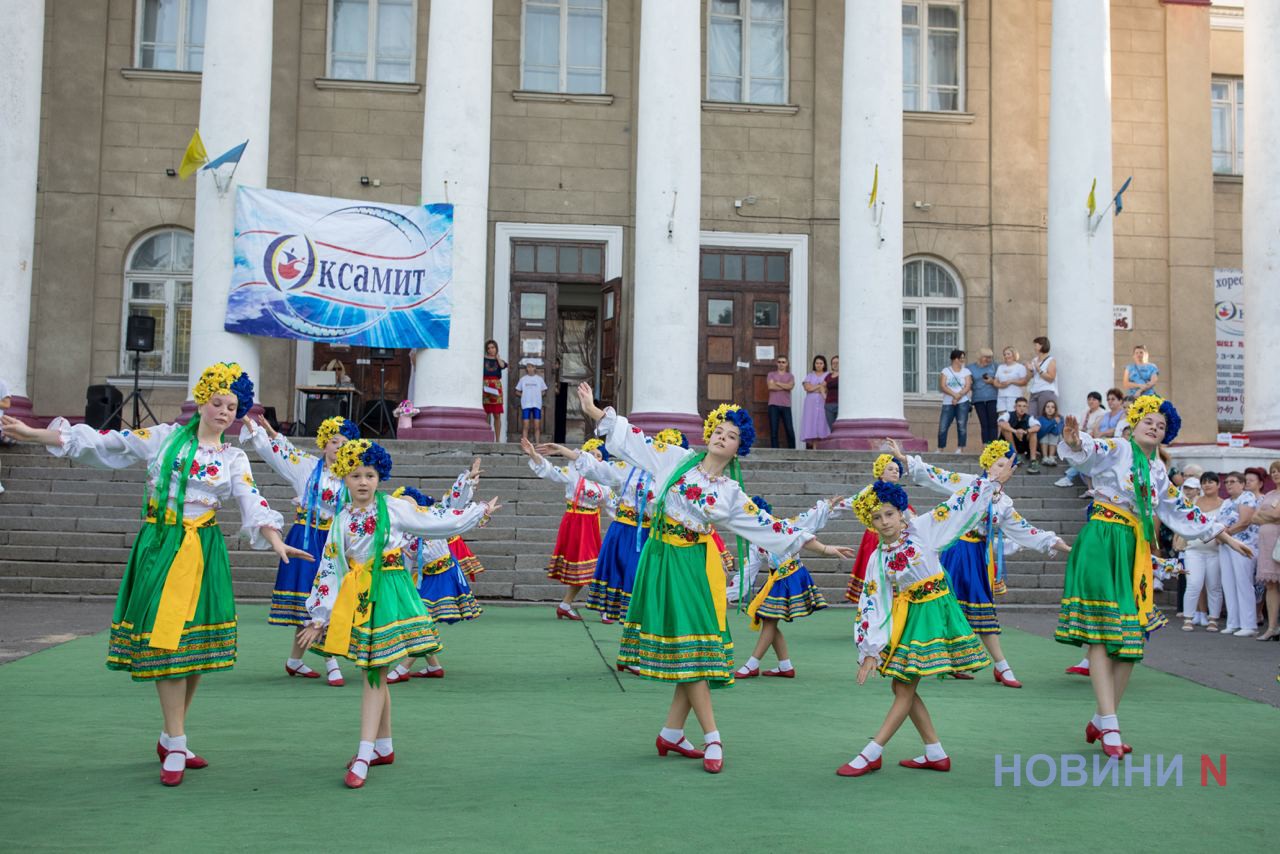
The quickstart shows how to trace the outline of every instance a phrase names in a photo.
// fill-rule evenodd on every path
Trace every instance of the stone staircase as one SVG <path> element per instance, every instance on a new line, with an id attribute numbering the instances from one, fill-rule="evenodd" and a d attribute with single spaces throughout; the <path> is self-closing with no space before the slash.
<path id="1" fill-rule="evenodd" d="M 38 447 L 21 445 L 4 449 L 2 477 L 6 490 L 0 497 L 0 595 L 110 596 L 115 594 L 137 528 L 143 481 L 142 467 L 118 471 L 95 469 L 50 456 Z M 479 497 L 502 496 L 505 507 L 486 527 L 472 532 L 467 539 L 487 570 L 477 578 L 476 593 L 483 598 L 540 601 L 559 599 L 563 589 L 545 578 L 544 569 L 564 507 L 561 487 L 536 479 L 515 445 L 403 441 L 386 443 L 396 462 L 392 487 L 406 482 L 437 496 L 476 455 L 482 456 L 485 473 Z M 745 465 L 748 490 L 770 500 L 776 512 L 791 514 L 807 508 L 817 499 L 850 492 L 869 483 L 873 453 L 754 450 Z M 1007 489 L 1022 513 L 1035 524 L 1055 529 L 1070 543 L 1084 522 L 1080 489 L 1059 489 L 1052 485 L 1063 469 L 1045 469 L 1041 475 L 1017 474 Z M 1036 553 L 1019 553 L 1007 561 L 1008 604 L 1054 606 L 1059 600 L 1065 563 L 1062 558 L 1047 561 Z M 236 594 L 245 600 L 269 599 L 277 561 L 271 553 L 250 550 L 239 540 L 230 542 Z M 842 603 L 849 563 L 827 558 L 806 558 L 806 562 L 830 603 Z M 280 477 L 251 455 L 260 488 L 275 508 L 292 519 L 291 492 Z M 854 518 L 835 520 L 820 536 L 825 542 L 856 545 L 863 528 Z M 976 469 L 976 456 L 927 455 L 937 465 Z M 238 513 L 233 509 L 218 514 L 223 530 L 234 538 L 239 526 Z M 942 497 L 918 487 L 910 490 L 915 507 L 930 506 Z M 302 439 L 298 446 L 310 448 L 311 440 Z"/>

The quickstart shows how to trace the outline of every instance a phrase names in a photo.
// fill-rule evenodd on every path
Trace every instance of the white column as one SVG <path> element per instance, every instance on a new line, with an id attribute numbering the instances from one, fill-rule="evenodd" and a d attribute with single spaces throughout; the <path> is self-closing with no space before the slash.
<path id="1" fill-rule="evenodd" d="M 412 429 L 399 433 L 404 438 L 474 440 L 494 439 L 481 406 L 487 279 L 488 196 L 489 192 L 493 7 L 491 0 L 432 0 L 430 8 L 422 162 L 421 196 L 424 203 L 450 202 L 454 207 L 452 263 L 452 311 L 448 349 L 420 350 L 415 357 L 412 399 L 421 412 Z M 495 306 L 495 311 L 507 311 L 507 306 Z"/>
<path id="2" fill-rule="evenodd" d="M 1280 264 L 1280 165 L 1272 154 L 1280 149 L 1280 115 L 1273 106 L 1280 95 L 1280 64 L 1274 52 L 1280 35 L 1280 6 L 1274 3 L 1249 3 L 1244 26 L 1244 58 L 1247 99 L 1244 115 L 1244 137 L 1245 165 L 1243 207 L 1244 336 L 1245 352 L 1244 425 L 1254 444 L 1280 448 L 1280 386 L 1275 377 L 1276 364 L 1280 364 Z"/>
<path id="3" fill-rule="evenodd" d="M 902 326 L 903 197 L 902 36 L 900 3 L 845 0 L 840 156 L 839 351 L 844 358 L 838 418 L 826 448 L 874 448 L 889 434 L 910 443 L 903 407 L 903 349 Z M 871 370 L 848 370 L 858 362 L 858 352 L 873 360 Z M 797 372 L 803 372 L 803 354 L 797 354 Z M 876 187 L 876 202 L 869 208 L 873 183 Z"/>
<path id="4" fill-rule="evenodd" d="M 630 368 L 632 413 L 645 428 L 678 426 L 699 441 L 701 419 L 698 415 L 699 251 L 701 188 L 701 39 L 699 3 L 688 0 L 643 0 L 641 10 L 635 202 L 633 357 Z"/>
<path id="5" fill-rule="evenodd" d="M 261 388 L 259 347 L 255 338 L 226 332 L 223 328 L 233 265 L 234 206 L 237 186 L 265 187 L 267 182 L 271 83 L 273 3 L 269 0 L 221 0 L 208 4 L 198 127 L 211 160 L 243 141 L 249 140 L 229 188 L 220 195 L 211 171 L 196 172 L 196 194 L 189 380 L 192 389 L 204 368 L 215 362 L 238 362 Z"/>
<path id="6" fill-rule="evenodd" d="M 28 351 L 35 224 L 45 8 L 44 0 L 0 0 L 0 63 L 0 306 L 0 371 L 14 399 L 10 414 L 28 417 L 31 413 L 27 392 Z"/>
<path id="7" fill-rule="evenodd" d="M 1095 197 L 1099 214 L 1112 200 L 1111 84 L 1109 0 L 1073 0 L 1053 3 L 1052 20 L 1048 187 L 1048 336 L 1058 365 L 1057 376 L 1061 409 L 1070 413 L 1081 409 L 1089 390 L 1104 390 L 1114 384 L 1113 292 L 1114 288 L 1113 215 L 1108 213 L 1090 236 L 1086 201 L 1094 179 L 1097 183 Z"/>

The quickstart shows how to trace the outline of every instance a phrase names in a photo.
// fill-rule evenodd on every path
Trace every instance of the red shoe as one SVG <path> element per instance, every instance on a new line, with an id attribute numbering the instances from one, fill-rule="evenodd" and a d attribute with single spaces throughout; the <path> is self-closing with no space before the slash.
<path id="1" fill-rule="evenodd" d="M 848 777 L 859 777 L 881 769 L 882 765 L 882 758 L 879 757 L 874 760 L 870 760 L 867 765 L 860 769 L 853 767 L 851 763 L 847 763 L 836 770 L 837 776 Z M 860 752 L 859 756 L 863 756 Z"/>
<path id="2" fill-rule="evenodd" d="M 1101 738 L 1103 731 L 1098 728 L 1091 721 L 1086 725 L 1085 735 L 1087 744 L 1091 744 Z M 1132 748 L 1130 745 L 1121 743 L 1124 753 L 1132 753 Z"/>
<path id="3" fill-rule="evenodd" d="M 915 758 L 900 760 L 899 765 L 910 769 L 933 770 L 943 772 L 949 772 L 951 768 L 950 757 L 945 757 L 940 760 L 926 760 L 920 763 Z"/>
<path id="4" fill-rule="evenodd" d="M 162 766 L 160 778 L 162 784 L 169 787 L 175 787 L 181 784 L 183 780 L 185 768 L 174 771 L 165 770 Z"/>
<path id="5" fill-rule="evenodd" d="M 745 674 L 740 672 L 740 669 L 734 671 L 734 679 L 741 679 L 754 678 L 760 676 L 760 671 L 758 667 L 750 669 Z"/>
<path id="6" fill-rule="evenodd" d="M 1005 676 L 1005 672 L 995 671 L 994 676 L 996 682 L 1010 688 L 1019 688 L 1023 687 L 1022 683 L 1014 678 Z"/>
<path id="7" fill-rule="evenodd" d="M 345 685 L 345 681 L 340 671 L 333 671 L 339 674 L 336 679 L 327 677 L 327 684 L 332 687 L 342 687 Z"/>
<path id="8" fill-rule="evenodd" d="M 1131 752 L 1132 748 L 1126 749 L 1129 746 L 1122 743 L 1117 746 L 1109 745 L 1102 741 L 1101 746 L 1103 751 L 1107 756 L 1119 759 L 1123 757 L 1126 753 Z M 1106 734 L 1111 733 L 1119 734 L 1119 729 L 1103 729 L 1099 731 L 1099 739 Z"/>
<path id="9" fill-rule="evenodd" d="M 187 757 L 186 762 L 186 769 L 191 770 L 196 770 L 205 768 L 209 765 L 205 759 L 197 755 L 193 754 Z M 162 763 L 169 751 L 162 747 L 158 740 L 156 749 L 158 756 Z"/>
<path id="10" fill-rule="evenodd" d="M 720 773 L 723 767 L 723 759 L 709 759 L 705 757 L 705 748 L 713 745 L 720 746 L 722 742 L 716 741 L 704 743 L 704 750 L 703 767 L 706 772 L 714 774 Z"/>
<path id="11" fill-rule="evenodd" d="M 616 623 L 617 621 L 613 619 L 607 618 L 602 617 L 600 621 L 602 625 L 611 625 Z"/>
<path id="12" fill-rule="evenodd" d="M 556 613 L 556 619 L 567 619 L 573 621 L 582 621 L 582 617 L 571 609 L 567 610 L 557 606 Z"/>
<path id="13" fill-rule="evenodd" d="M 345 776 L 344 781 L 346 787 L 353 789 L 362 788 L 366 781 L 367 777 L 367 773 L 365 778 L 360 777 L 350 770 L 348 770 Z M 370 764 L 367 760 L 356 759 L 352 761 L 351 765 L 361 762 L 366 763 L 366 773 Z"/>
<path id="14" fill-rule="evenodd" d="M 320 674 L 316 671 L 310 668 L 307 672 L 302 672 L 302 667 L 294 668 L 290 667 L 286 661 L 285 666 L 286 673 L 291 677 L 315 678 L 319 678 Z"/>
<path id="15" fill-rule="evenodd" d="M 409 674 L 400 675 L 398 671 L 392 670 L 387 674 L 386 679 L 387 684 L 390 685 L 399 684 L 408 682 L 411 678 Z"/>
<path id="16" fill-rule="evenodd" d="M 393 764 L 395 755 L 394 750 L 388 754 L 382 755 L 375 752 L 374 757 L 368 764 L 370 767 Z M 353 764 L 357 761 L 358 757 L 354 757 L 346 765 L 347 770 L 350 770 Z"/>
<path id="17" fill-rule="evenodd" d="M 433 671 L 428 669 L 413 671 L 408 675 L 412 678 L 444 678 L 445 674 L 445 668 L 440 668 Z"/>
<path id="18" fill-rule="evenodd" d="M 659 734 L 656 741 L 658 755 L 665 757 L 668 753 L 673 751 L 682 756 L 690 758 L 704 758 L 704 751 L 693 748 L 684 748 L 679 744 L 668 741 Z"/>
<path id="19" fill-rule="evenodd" d="M 776 668 L 763 672 L 763 676 L 770 677 L 791 678 L 795 678 L 796 672 L 794 668 L 784 671 Z"/>
<path id="20" fill-rule="evenodd" d="M 1070 675 L 1077 675 L 1086 677 L 1090 677 L 1090 669 L 1086 667 L 1075 666 L 1067 667 L 1064 672 Z"/>
<path id="21" fill-rule="evenodd" d="M 950 675 L 955 679 L 965 681 L 969 681 L 974 679 L 974 677 L 971 673 L 965 672 L 954 672 Z"/>

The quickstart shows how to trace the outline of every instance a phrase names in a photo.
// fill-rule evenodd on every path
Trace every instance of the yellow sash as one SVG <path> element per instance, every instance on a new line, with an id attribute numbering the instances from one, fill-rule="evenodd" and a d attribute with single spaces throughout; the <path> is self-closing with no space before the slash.
<path id="1" fill-rule="evenodd" d="M 194 618 L 205 568 L 203 551 L 197 529 L 215 525 L 215 511 L 211 510 L 199 517 L 182 521 L 183 533 L 181 543 L 169 569 L 162 591 L 149 642 L 151 648 L 172 651 L 179 649 L 184 624 Z M 145 521 L 154 524 L 157 519 L 150 517 Z"/>
<path id="2" fill-rule="evenodd" d="M 638 513 L 634 508 L 630 508 L 620 505 L 616 510 L 615 520 L 624 524 L 632 526 L 636 526 L 639 519 Z M 644 520 L 642 527 L 646 528 L 650 528 L 650 521 Z"/>
<path id="3" fill-rule="evenodd" d="M 323 649 L 326 653 L 345 656 L 348 652 L 354 627 L 366 624 L 370 619 L 371 611 L 368 595 L 371 587 L 373 559 L 363 562 L 349 562 L 349 568 L 340 585 L 332 613 Z M 388 560 L 399 555 L 400 549 L 384 553 L 383 571 L 404 570 L 403 561 L 398 559 Z"/>
<path id="4" fill-rule="evenodd" d="M 330 530 L 333 521 L 332 517 L 325 519 L 316 517 L 313 527 L 317 530 L 326 531 Z M 295 506 L 295 523 L 305 525 L 307 518 L 307 511 L 303 508 Z"/>
<path id="5" fill-rule="evenodd" d="M 1107 523 L 1127 525 L 1134 532 L 1135 538 L 1134 564 L 1132 574 L 1132 586 L 1139 620 L 1144 626 L 1148 622 L 1153 606 L 1153 568 L 1151 552 L 1151 545 L 1144 537 L 1141 523 L 1135 515 L 1125 509 L 1105 502 L 1095 501 L 1090 519 Z"/>
<path id="6" fill-rule="evenodd" d="M 747 613 L 751 618 L 751 628 L 758 631 L 761 627 L 761 623 L 757 615 L 759 609 L 767 599 L 775 583 L 788 577 L 796 571 L 800 565 L 794 557 L 786 561 L 775 570 L 771 570 L 767 579 L 762 588 L 748 606 Z"/>
<path id="7" fill-rule="evenodd" d="M 569 501 L 566 505 L 566 513 L 570 513 L 582 515 L 593 515 L 598 516 L 600 512 L 598 508 L 592 509 L 581 509 L 577 507 Z"/>
<path id="8" fill-rule="evenodd" d="M 915 583 L 895 595 L 891 611 L 891 620 L 892 624 L 890 641 L 886 653 L 886 659 L 891 658 L 901 639 L 910 605 L 917 604 L 939 598 L 949 592 L 944 573 L 940 573 Z"/>
<path id="9" fill-rule="evenodd" d="M 663 532 L 657 538 L 665 544 L 679 548 L 686 548 L 701 544 L 706 545 L 705 570 L 720 631 L 725 631 L 727 627 L 726 614 L 727 598 L 725 575 L 719 549 L 715 547 L 710 534 L 699 534 L 693 539 Z M 681 527 L 678 522 L 667 518 L 665 527 Z"/>

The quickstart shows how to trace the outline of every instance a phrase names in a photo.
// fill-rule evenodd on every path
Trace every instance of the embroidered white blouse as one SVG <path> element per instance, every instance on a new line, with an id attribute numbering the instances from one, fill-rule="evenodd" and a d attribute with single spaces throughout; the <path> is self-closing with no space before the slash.
<path id="1" fill-rule="evenodd" d="M 829 520 L 841 516 L 840 508 L 831 506 L 826 499 L 818 501 L 813 507 L 794 517 L 789 517 L 786 521 L 795 527 L 814 534 L 825 527 Z M 758 574 L 763 570 L 767 573 L 774 571 L 794 557 L 781 558 L 758 546 L 752 546 L 744 570 L 745 589 L 750 590 Z M 736 576 L 730 582 L 736 586 Z"/>
<path id="2" fill-rule="evenodd" d="M 451 554 L 447 539 L 416 537 L 404 548 L 404 562 L 411 570 L 417 568 L 420 554 L 424 565 L 432 563 L 439 559 Z M 448 493 L 432 506 L 442 506 L 449 509 L 466 508 L 472 497 L 475 483 L 470 477 L 470 470 L 461 473 L 451 487 Z M 420 506 L 409 496 L 402 496 L 402 500 L 409 502 L 415 508 Z"/>
<path id="3" fill-rule="evenodd" d="M 269 437 L 264 429 L 250 421 L 245 420 L 239 439 L 242 445 L 250 445 L 269 466 L 288 481 L 295 494 L 293 501 L 301 513 L 307 510 L 307 489 L 312 475 L 317 465 L 323 466 L 320 477 L 319 490 L 319 500 L 316 507 L 316 521 L 332 520 L 344 487 L 344 481 L 335 475 L 323 459 L 300 450 L 280 433 L 274 438 Z"/>
<path id="4" fill-rule="evenodd" d="M 622 459 L 612 459 L 608 462 L 597 460 L 591 453 L 581 452 L 572 465 L 579 474 L 610 489 L 608 509 L 611 516 L 617 518 L 620 511 L 632 517 L 638 517 L 640 505 L 645 506 L 643 523 L 651 521 L 652 506 L 656 499 L 653 491 L 652 476 L 647 472 Z"/>
<path id="5" fill-rule="evenodd" d="M 597 510 L 606 504 L 610 496 L 610 491 L 601 484 L 583 477 L 575 468 L 554 466 L 545 457 L 539 462 L 530 459 L 529 466 L 540 478 L 564 485 L 565 499 L 577 509 L 586 511 Z"/>
<path id="6" fill-rule="evenodd" d="M 1250 490 L 1244 490 L 1238 498 L 1227 498 L 1220 507 L 1216 519 L 1228 528 L 1239 523 L 1242 508 L 1258 508 L 1258 497 Z M 1260 530 L 1258 525 L 1252 523 L 1234 536 L 1242 543 L 1257 548 Z"/>
<path id="7" fill-rule="evenodd" d="M 208 445 L 200 444 L 189 471 L 171 473 L 169 509 L 176 511 L 177 478 L 185 477 L 187 481 L 182 513 L 183 519 L 195 519 L 233 500 L 239 507 L 242 523 L 241 533 L 247 535 L 252 549 L 268 549 L 270 544 L 261 535 L 261 529 L 270 528 L 279 532 L 283 526 L 283 516 L 271 508 L 256 486 L 248 458 L 243 451 L 228 444 Z M 48 447 L 49 453 L 57 457 L 66 457 L 99 468 L 123 469 L 139 462 L 147 463 L 149 494 L 154 495 L 159 483 L 159 455 L 166 439 L 181 425 L 167 424 L 137 430 L 99 431 L 83 424 L 72 425 L 60 416 L 51 422 L 50 428 L 60 433 L 61 447 Z"/>
<path id="8" fill-rule="evenodd" d="M 784 558 L 795 555 L 815 534 L 761 510 L 732 478 L 725 476 L 711 476 L 696 465 L 675 482 L 666 497 L 665 514 L 692 532 L 710 534 L 714 526 L 725 529 Z M 659 446 L 647 439 L 643 431 L 609 407 L 597 426 L 596 433 L 605 438 L 608 452 L 650 473 L 658 491 L 693 451 L 673 445 Z"/>

